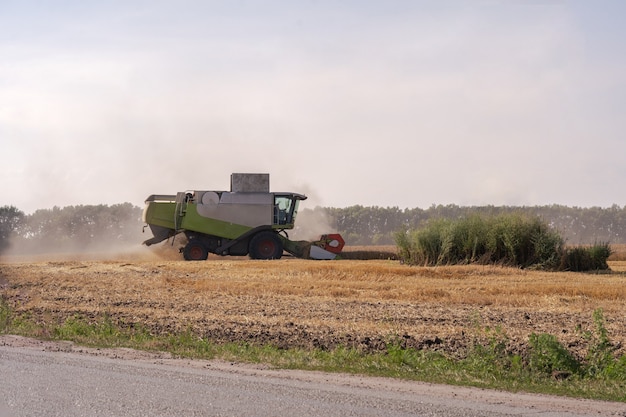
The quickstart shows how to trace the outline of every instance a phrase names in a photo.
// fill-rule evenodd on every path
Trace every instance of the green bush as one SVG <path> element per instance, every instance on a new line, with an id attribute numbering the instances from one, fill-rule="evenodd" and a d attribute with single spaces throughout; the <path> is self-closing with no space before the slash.
<path id="1" fill-rule="evenodd" d="M 615 357 L 615 347 L 611 341 L 604 323 L 603 309 L 597 309 L 592 313 L 595 326 L 594 331 L 587 332 L 583 335 L 588 344 L 588 352 L 584 360 L 579 361 L 557 340 L 556 336 L 549 334 L 531 334 L 529 338 L 530 352 L 528 362 L 531 371 L 554 376 L 558 374 L 569 376 L 575 374 L 582 378 L 590 378 L 610 380 L 626 380 L 626 356 Z"/>
<path id="2" fill-rule="evenodd" d="M 541 374 L 554 375 L 555 373 L 576 374 L 580 373 L 581 369 L 581 365 L 564 346 L 563 347 L 554 335 L 544 333 L 540 334 L 532 333 L 529 338 L 530 349 L 529 366 L 530 370 Z"/>
<path id="3" fill-rule="evenodd" d="M 400 259 L 408 264 L 435 265 L 478 263 L 496 263 L 526 267 L 533 265 L 539 265 L 543 267 L 556 267 L 564 242 L 559 235 L 538 219 L 519 214 L 490 217 L 475 215 L 454 221 L 445 219 L 438 219 L 428 222 L 424 229 L 396 233 L 396 242 Z"/>
<path id="4" fill-rule="evenodd" d="M 564 240 L 559 234 L 538 218 L 530 217 L 520 213 L 488 217 L 475 215 L 456 220 L 436 219 L 429 221 L 424 228 L 415 230 L 406 230 L 396 233 L 395 238 L 400 260 L 407 264 L 428 266 L 477 263 L 482 264 L 491 263 L 505 265 L 568 271 L 588 271 L 609 269 L 607 261 L 612 252 L 610 247 L 606 242 L 587 247 L 564 248 Z"/>
<path id="5" fill-rule="evenodd" d="M 608 257 L 613 253 L 608 243 L 597 243 L 589 247 L 580 246 L 567 249 L 564 253 L 561 259 L 560 269 L 566 271 L 584 271 L 605 270 L 609 269 L 607 262 Z"/>

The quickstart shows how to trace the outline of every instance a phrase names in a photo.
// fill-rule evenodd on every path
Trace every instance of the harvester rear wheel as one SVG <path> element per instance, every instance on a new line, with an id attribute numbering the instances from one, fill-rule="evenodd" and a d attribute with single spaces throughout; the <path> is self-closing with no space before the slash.
<path id="1" fill-rule="evenodd" d="M 250 240 L 249 251 L 250 257 L 253 259 L 278 259 L 282 258 L 283 248 L 282 242 L 275 232 L 265 231 L 257 234 Z"/>
<path id="2" fill-rule="evenodd" d="M 184 247 L 183 251 L 183 255 L 185 260 L 190 260 L 195 261 L 206 260 L 208 257 L 208 251 L 206 247 L 202 243 L 198 242 L 191 241 Z"/>

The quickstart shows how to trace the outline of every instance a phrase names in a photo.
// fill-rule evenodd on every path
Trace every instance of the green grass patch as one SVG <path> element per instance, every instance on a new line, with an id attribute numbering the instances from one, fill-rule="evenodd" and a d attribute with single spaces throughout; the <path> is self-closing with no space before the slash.
<path id="1" fill-rule="evenodd" d="M 0 297 L 0 334 L 5 332 L 10 326 L 11 311 L 9 306 L 4 297 Z"/>
<path id="2" fill-rule="evenodd" d="M 615 348 L 609 340 L 601 310 L 594 311 L 595 330 L 581 335 L 589 347 L 589 356 L 581 360 L 576 358 L 551 334 L 533 334 L 529 339 L 528 352 L 523 355 L 507 352 L 507 334 L 497 329 L 468 328 L 469 335 L 482 336 L 488 342 L 476 342 L 462 358 L 451 357 L 437 352 L 404 348 L 392 338 L 383 352 L 369 353 L 341 346 L 333 350 L 280 349 L 272 346 L 247 343 L 214 343 L 194 333 L 191 329 L 175 334 L 153 334 L 140 324 L 120 322 L 105 314 L 96 319 L 75 315 L 59 323 L 41 320 L 35 321 L 26 314 L 14 315 L 5 301 L 0 300 L 0 333 L 20 335 L 55 340 L 69 340 L 81 345 L 103 348 L 122 347 L 151 351 L 169 352 L 178 357 L 201 359 L 219 359 L 229 361 L 268 364 L 276 368 L 326 371 L 378 376 L 437 383 L 505 390 L 513 392 L 521 391 L 626 402 L 626 356 L 614 357 Z"/>

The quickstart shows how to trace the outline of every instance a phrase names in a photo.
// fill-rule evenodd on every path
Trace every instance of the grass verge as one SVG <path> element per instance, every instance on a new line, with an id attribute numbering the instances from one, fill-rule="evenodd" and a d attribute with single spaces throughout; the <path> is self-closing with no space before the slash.
<path id="1" fill-rule="evenodd" d="M 533 334 L 529 340 L 530 352 L 524 357 L 506 352 L 506 335 L 494 332 L 487 346 L 477 344 L 462 358 L 452 358 L 436 352 L 403 348 L 391 339 L 385 352 L 367 353 L 342 347 L 332 350 L 279 349 L 274 347 L 242 343 L 217 344 L 196 335 L 189 330 L 178 334 L 155 335 L 139 325 L 118 323 L 105 314 L 95 320 L 89 320 L 78 315 L 68 318 L 62 323 L 34 321 L 25 314 L 15 315 L 5 301 L 0 298 L 0 334 L 12 334 L 50 340 L 70 340 L 80 345 L 102 348 L 124 347 L 143 350 L 168 352 L 178 357 L 208 359 L 268 364 L 277 368 L 340 372 L 482 388 L 541 393 L 613 401 L 626 402 L 626 356 L 617 359 L 611 355 L 613 349 L 605 329 L 601 309 L 594 312 L 596 331 L 587 335 L 589 342 L 589 356 L 582 361 L 575 358 L 550 334 Z"/>

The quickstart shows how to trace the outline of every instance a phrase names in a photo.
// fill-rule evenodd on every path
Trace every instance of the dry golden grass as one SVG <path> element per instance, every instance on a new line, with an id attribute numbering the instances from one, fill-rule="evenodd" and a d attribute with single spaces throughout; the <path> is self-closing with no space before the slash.
<path id="1" fill-rule="evenodd" d="M 342 259 L 370 260 L 374 259 L 389 260 L 393 260 L 398 259 L 396 246 L 390 245 L 383 245 L 379 246 L 348 246 L 344 248 L 341 255 Z"/>
<path id="2" fill-rule="evenodd" d="M 287 258 L 277 261 L 253 261 L 240 258 L 213 258 L 205 262 L 188 262 L 157 259 L 151 255 L 140 260 L 129 255 L 122 260 L 62 260 L 0 263 L 0 290 L 16 312 L 31 314 L 41 321 L 60 321 L 74 314 L 96 318 L 105 313 L 122 324 L 141 324 L 158 334 L 188 329 L 216 341 L 240 341 L 268 343 L 284 347 L 332 347 L 340 344 L 375 350 L 392 335 L 403 337 L 408 345 L 420 348 L 427 346 L 448 351 L 462 349 L 487 329 L 498 328 L 508 336 L 514 346 L 520 347 L 532 332 L 550 332 L 572 347 L 581 345 L 582 331 L 593 329 L 592 312 L 599 308 L 603 309 L 609 334 L 616 343 L 626 347 L 626 261 L 610 261 L 613 272 L 608 274 L 556 273 L 487 266 L 412 267 L 389 260 L 346 260 L 325 262 Z"/>
<path id="3" fill-rule="evenodd" d="M 613 252 L 611 256 L 609 258 L 610 261 L 626 261 L 626 244 L 612 244 L 610 246 Z"/>

